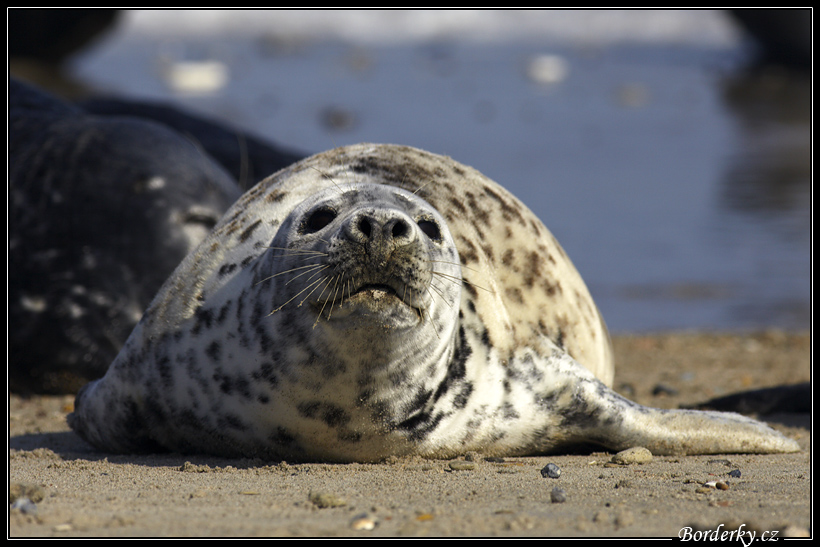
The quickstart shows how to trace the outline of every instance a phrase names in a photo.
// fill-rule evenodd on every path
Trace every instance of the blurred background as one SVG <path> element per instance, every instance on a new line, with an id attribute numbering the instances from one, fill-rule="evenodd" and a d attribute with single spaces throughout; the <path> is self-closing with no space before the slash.
<path id="1" fill-rule="evenodd" d="M 9 10 L 10 72 L 72 99 L 103 95 L 168 103 L 246 131 L 303 154 L 364 141 L 407 144 L 450 156 L 478 169 L 513 192 L 537 214 L 561 242 L 586 281 L 613 333 L 686 330 L 809 329 L 811 314 L 811 11 L 630 10 L 462 11 L 150 11 L 69 10 L 57 18 L 28 10 Z M 263 177 L 240 181 L 247 187 Z"/>

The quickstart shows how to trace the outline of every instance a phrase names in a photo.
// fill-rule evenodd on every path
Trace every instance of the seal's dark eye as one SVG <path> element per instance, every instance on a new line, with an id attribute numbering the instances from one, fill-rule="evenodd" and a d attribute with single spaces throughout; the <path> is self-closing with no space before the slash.
<path id="1" fill-rule="evenodd" d="M 417 223 L 420 228 L 425 235 L 432 240 L 437 242 L 441 240 L 441 234 L 439 229 L 438 224 L 433 221 L 426 219 L 419 219 Z"/>
<path id="2" fill-rule="evenodd" d="M 309 214 L 303 223 L 301 231 L 304 234 L 316 233 L 331 223 L 337 216 L 336 212 L 328 208 L 318 208 Z"/>

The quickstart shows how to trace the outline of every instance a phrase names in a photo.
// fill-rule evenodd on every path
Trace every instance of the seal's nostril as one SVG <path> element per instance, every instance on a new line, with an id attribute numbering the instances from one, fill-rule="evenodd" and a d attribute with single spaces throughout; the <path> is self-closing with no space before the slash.
<path id="1" fill-rule="evenodd" d="M 366 236 L 364 237 L 370 238 L 371 236 L 372 229 L 370 221 L 366 218 L 362 218 L 358 221 L 357 225 L 360 232 Z"/>
<path id="2" fill-rule="evenodd" d="M 393 225 L 391 233 L 393 238 L 395 239 L 403 237 L 408 234 L 409 230 L 407 223 L 402 220 L 397 220 Z"/>

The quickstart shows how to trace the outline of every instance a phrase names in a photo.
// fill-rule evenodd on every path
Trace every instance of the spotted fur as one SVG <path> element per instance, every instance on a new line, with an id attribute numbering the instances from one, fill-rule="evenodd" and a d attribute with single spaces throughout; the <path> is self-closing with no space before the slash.
<path id="1" fill-rule="evenodd" d="M 269 177 L 247 192 L 167 281 L 104 378 L 88 385 L 78 395 L 70 427 L 98 448 L 119 453 L 160 449 L 274 459 L 342 461 L 375 461 L 394 455 L 452 456 L 468 451 L 510 456 L 559 451 L 572 444 L 593 443 L 615 450 L 643 444 L 655 453 L 775 452 L 797 450 L 797 445 L 759 422 L 734 414 L 657 410 L 636 405 L 610 390 L 614 366 L 606 327 L 585 285 L 560 246 L 536 216 L 506 190 L 474 170 L 451 159 L 408 147 L 364 144 L 332 150 L 301 161 Z"/>

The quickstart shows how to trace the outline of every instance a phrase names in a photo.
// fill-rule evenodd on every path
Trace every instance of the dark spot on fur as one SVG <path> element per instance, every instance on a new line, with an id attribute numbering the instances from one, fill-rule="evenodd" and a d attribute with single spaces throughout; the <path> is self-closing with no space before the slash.
<path id="1" fill-rule="evenodd" d="M 478 251 L 473 242 L 463 236 L 459 235 L 458 237 L 457 246 L 461 263 L 466 265 L 467 264 L 478 261 Z"/>
<path id="2" fill-rule="evenodd" d="M 471 214 L 481 225 L 488 226 L 490 223 L 490 216 L 487 210 L 483 209 L 480 202 L 472 192 L 466 192 L 465 196 L 467 203 L 467 207 Z"/>
<path id="3" fill-rule="evenodd" d="M 512 420 L 520 418 L 519 414 L 511 403 L 507 402 L 502 406 L 501 410 L 503 418 L 507 420 Z"/>
<path id="4" fill-rule="evenodd" d="M 282 427 L 277 427 L 276 431 L 272 434 L 268 436 L 268 440 L 273 444 L 279 446 L 285 446 L 293 444 L 297 437 L 291 433 L 286 429 Z"/>
<path id="5" fill-rule="evenodd" d="M 212 310 L 203 308 L 198 308 L 195 313 L 196 322 L 191 332 L 195 335 L 199 335 L 203 328 L 207 330 L 211 330 L 213 319 L 213 314 Z"/>
<path id="6" fill-rule="evenodd" d="M 319 401 L 302 403 L 297 406 L 298 411 L 303 417 L 311 419 L 319 419 L 327 425 L 334 428 L 348 423 L 350 418 L 342 408 L 332 404 Z"/>
<path id="7" fill-rule="evenodd" d="M 277 386 L 279 382 L 277 374 L 275 372 L 273 363 L 265 362 L 257 370 L 252 373 L 252 378 L 255 380 L 263 380 L 273 387 Z"/>
<path id="8" fill-rule="evenodd" d="M 489 262 L 494 263 L 495 261 L 494 250 L 492 245 L 487 244 L 483 244 L 481 247 L 483 251 Z M 485 239 L 483 234 L 479 234 L 482 240 Z"/>
<path id="9" fill-rule="evenodd" d="M 232 305 L 232 301 L 227 301 L 220 309 L 218 314 L 216 318 L 216 322 L 217 326 L 222 326 L 227 318 L 230 307 Z"/>
<path id="10" fill-rule="evenodd" d="M 209 358 L 214 361 L 219 361 L 221 356 L 221 344 L 217 341 L 213 341 L 207 346 L 205 351 Z"/>
<path id="11" fill-rule="evenodd" d="M 445 416 L 444 413 L 440 412 L 433 416 L 428 412 L 423 412 L 415 415 L 397 425 L 397 429 L 403 430 L 409 433 L 408 437 L 410 441 L 417 442 L 422 440 L 434 430 Z"/>
<path id="12" fill-rule="evenodd" d="M 438 400 L 464 378 L 466 374 L 466 362 L 472 353 L 472 351 L 466 340 L 465 330 L 462 325 L 459 330 L 459 339 L 454 353 L 448 365 L 448 371 L 435 393 L 434 400 Z"/>
<path id="13" fill-rule="evenodd" d="M 423 387 L 419 387 L 413 399 L 407 404 L 403 410 L 405 415 L 412 415 L 420 411 L 426 406 L 432 395 L 432 391 L 428 390 Z"/>
<path id="14" fill-rule="evenodd" d="M 501 209 L 503 218 L 507 221 L 517 220 L 522 226 L 526 224 L 521 212 L 520 208 L 510 203 L 489 186 L 484 186 L 484 192 L 498 203 Z"/>
<path id="15" fill-rule="evenodd" d="M 218 272 L 219 277 L 222 277 L 231 273 L 236 269 L 237 265 L 233 263 L 229 263 L 231 264 L 223 264 L 220 268 Z"/>
<path id="16" fill-rule="evenodd" d="M 252 224 L 242 232 L 239 238 L 240 243 L 243 243 L 249 239 L 252 234 L 255 230 L 261 223 L 261 219 L 258 219 Z"/>
<path id="17" fill-rule="evenodd" d="M 525 303 L 521 289 L 517 287 L 508 287 L 505 291 L 505 295 L 509 300 L 523 305 Z"/>
<path id="18" fill-rule="evenodd" d="M 512 267 L 514 259 L 514 253 L 513 249 L 507 249 L 502 255 L 501 261 L 502 265 L 508 268 Z"/>
<path id="19" fill-rule="evenodd" d="M 541 284 L 542 288 L 548 296 L 552 297 L 563 292 L 561 285 L 559 281 L 552 283 L 549 277 L 543 277 Z"/>
<path id="20" fill-rule="evenodd" d="M 467 209 L 459 198 L 455 197 L 450 197 L 449 202 L 452 207 L 458 211 L 462 215 L 467 213 Z M 452 220 L 456 220 L 452 218 L 447 220 L 454 221 Z"/>
<path id="21" fill-rule="evenodd" d="M 542 255 L 536 251 L 533 251 L 527 254 L 525 268 L 526 274 L 524 278 L 524 284 L 527 288 L 531 288 L 534 286 L 536 279 L 541 278 L 543 270 L 544 261 Z"/>
<path id="22" fill-rule="evenodd" d="M 472 299 L 477 299 L 478 297 L 478 292 L 476 288 L 471 284 L 463 281 L 462 286 L 465 291 L 469 293 Z M 474 305 L 472 311 L 476 311 Z"/>
<path id="23" fill-rule="evenodd" d="M 456 395 L 453 401 L 453 406 L 458 409 L 461 409 L 465 407 L 469 400 L 469 398 L 473 391 L 473 387 L 471 383 L 467 382 L 463 384 L 460 392 Z"/>
<path id="24" fill-rule="evenodd" d="M 167 355 L 162 355 L 156 360 L 156 364 L 159 374 L 162 379 L 164 384 L 168 387 L 172 386 L 173 376 L 171 365 L 171 361 Z"/>

